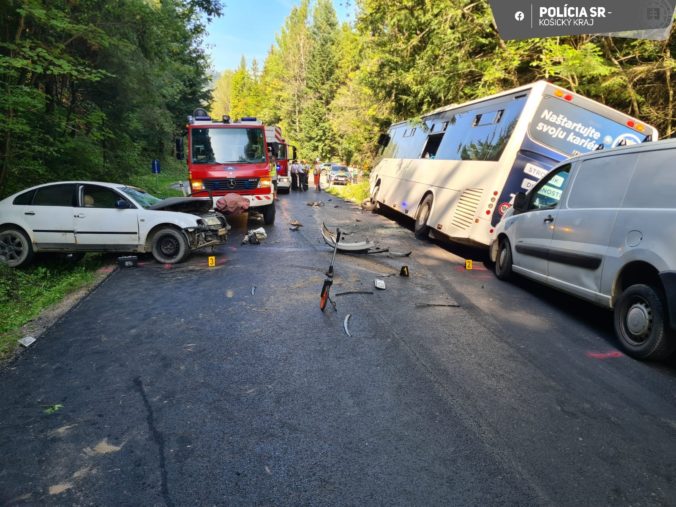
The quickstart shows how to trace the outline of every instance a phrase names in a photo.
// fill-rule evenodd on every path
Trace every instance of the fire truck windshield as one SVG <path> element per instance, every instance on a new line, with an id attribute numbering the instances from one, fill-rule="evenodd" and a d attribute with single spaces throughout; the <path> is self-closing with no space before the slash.
<path id="1" fill-rule="evenodd" d="M 192 164 L 210 164 L 219 163 L 223 164 L 242 163 L 258 163 L 266 161 L 264 131 L 259 128 L 193 128 L 192 133 L 191 145 L 192 151 Z"/>

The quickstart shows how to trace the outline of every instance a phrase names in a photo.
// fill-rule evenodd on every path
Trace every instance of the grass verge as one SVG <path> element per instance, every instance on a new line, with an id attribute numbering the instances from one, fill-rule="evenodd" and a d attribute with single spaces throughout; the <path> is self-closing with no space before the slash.
<path id="1" fill-rule="evenodd" d="M 39 315 L 46 308 L 60 301 L 69 294 L 93 282 L 97 271 L 102 265 L 104 261 L 102 256 L 89 254 L 79 263 L 68 262 L 57 256 L 45 256 L 26 269 L 14 269 L 0 263 L 0 319 L 0 360 L 10 356 L 17 346 L 17 340 L 21 338 L 21 327 Z"/>
<path id="2" fill-rule="evenodd" d="M 327 192 L 340 198 L 352 201 L 359 204 L 365 199 L 369 197 L 369 181 L 367 180 L 359 183 L 346 185 L 342 186 L 334 185 L 326 189 Z"/>

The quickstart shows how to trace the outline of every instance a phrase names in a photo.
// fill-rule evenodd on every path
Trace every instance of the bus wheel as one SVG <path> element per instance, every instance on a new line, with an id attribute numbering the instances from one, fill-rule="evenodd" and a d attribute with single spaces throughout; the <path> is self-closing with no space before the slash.
<path id="1" fill-rule="evenodd" d="M 665 358 L 671 354 L 674 349 L 674 337 L 669 335 L 666 328 L 665 315 L 663 301 L 658 290 L 648 285 L 639 284 L 629 286 L 620 296 L 614 310 L 614 320 L 615 330 L 621 344 L 627 353 L 635 358 L 656 360 Z"/>
<path id="2" fill-rule="evenodd" d="M 494 268 L 497 278 L 504 281 L 511 279 L 512 275 L 512 255 L 510 241 L 506 238 L 504 238 L 499 241 L 498 251 Z"/>
<path id="3" fill-rule="evenodd" d="M 429 232 L 429 227 L 427 224 L 431 210 L 433 199 L 431 195 L 427 195 L 423 200 L 419 208 L 416 218 L 414 229 L 414 234 L 417 239 L 424 240 L 428 238 Z"/>
<path id="4" fill-rule="evenodd" d="M 276 208 L 274 203 L 263 207 L 262 213 L 265 225 L 273 225 L 275 220 Z"/>

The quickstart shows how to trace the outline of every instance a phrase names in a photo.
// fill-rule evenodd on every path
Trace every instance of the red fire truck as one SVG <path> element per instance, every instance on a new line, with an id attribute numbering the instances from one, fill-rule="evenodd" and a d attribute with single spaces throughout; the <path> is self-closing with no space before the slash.
<path id="1" fill-rule="evenodd" d="M 265 225 L 273 224 L 275 219 L 274 191 L 270 171 L 270 161 L 265 138 L 265 126 L 254 118 L 243 118 L 237 122 L 232 122 L 226 115 L 221 122 L 212 120 L 204 109 L 195 109 L 192 116 L 188 116 L 187 135 L 188 146 L 187 155 L 188 177 L 192 196 L 211 196 L 215 204 L 219 197 L 229 193 L 235 193 L 245 197 L 250 201 L 250 208 L 263 214 Z M 177 145 L 177 155 L 181 155 L 182 147 Z"/>
<path id="2" fill-rule="evenodd" d="M 288 193 L 291 186 L 291 175 L 289 170 L 290 160 L 296 159 L 296 148 L 287 144 L 282 135 L 281 127 L 277 126 L 265 126 L 266 140 L 270 153 L 275 159 L 276 168 L 277 186 L 278 191 Z M 292 156 L 289 156 L 289 148 L 292 152 Z"/>

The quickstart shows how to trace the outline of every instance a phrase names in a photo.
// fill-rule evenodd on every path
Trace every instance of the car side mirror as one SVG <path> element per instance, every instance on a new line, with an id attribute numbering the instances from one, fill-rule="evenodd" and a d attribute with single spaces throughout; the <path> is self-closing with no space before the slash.
<path id="1" fill-rule="evenodd" d="M 519 212 L 526 211 L 528 203 L 526 194 L 522 192 L 519 192 L 515 195 L 513 207 L 514 211 Z"/>
<path id="2" fill-rule="evenodd" d="M 116 203 L 115 207 L 118 209 L 127 209 L 131 208 L 131 204 L 126 200 L 124 199 L 120 199 L 116 201 Z"/>

